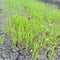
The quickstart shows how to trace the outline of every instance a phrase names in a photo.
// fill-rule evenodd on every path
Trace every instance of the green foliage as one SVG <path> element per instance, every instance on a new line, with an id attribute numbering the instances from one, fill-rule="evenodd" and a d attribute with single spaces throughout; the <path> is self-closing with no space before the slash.
<path id="1" fill-rule="evenodd" d="M 4 38 L 3 36 L 0 36 L 0 44 L 3 44 Z"/>
<path id="2" fill-rule="evenodd" d="M 58 10 L 56 6 L 47 4 L 40 2 L 32 0 L 30 1 L 31 0 L 26 1 L 28 0 L 15 0 L 17 1 L 13 0 L 3 0 L 3 8 L 4 6 L 3 11 L 3 16 L 7 15 L 6 16 L 6 21 L 3 26 L 4 32 L 11 36 L 13 44 L 16 45 L 16 41 L 18 40 L 18 45 L 19 43 L 20 47 L 25 47 L 26 49 L 26 54 L 30 51 L 28 50 L 32 50 L 32 57 L 31 59 L 35 58 L 36 59 L 40 50 L 43 49 L 44 49 L 45 46 L 47 46 L 45 54 L 46 56 L 46 52 L 50 49 L 48 48 L 51 48 L 51 52 L 52 50 L 49 60 L 50 60 L 51 57 L 55 54 L 55 50 L 54 50 L 57 45 L 57 42 L 59 38 L 58 39 L 60 29 L 59 24 L 60 26 L 60 12 L 59 8 Z"/>

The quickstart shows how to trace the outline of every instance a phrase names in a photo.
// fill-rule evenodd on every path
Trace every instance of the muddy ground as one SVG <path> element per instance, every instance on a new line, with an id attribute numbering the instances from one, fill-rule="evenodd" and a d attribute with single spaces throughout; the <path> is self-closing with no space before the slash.
<path id="1" fill-rule="evenodd" d="M 42 1 L 46 3 L 49 3 L 57 5 L 58 8 L 60 8 L 60 0 L 39 0 L 37 1 Z"/>

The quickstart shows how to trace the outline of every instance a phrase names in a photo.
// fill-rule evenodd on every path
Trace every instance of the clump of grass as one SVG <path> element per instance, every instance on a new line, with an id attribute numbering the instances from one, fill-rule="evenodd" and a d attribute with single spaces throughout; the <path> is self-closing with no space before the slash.
<path id="1" fill-rule="evenodd" d="M 0 36 L 0 42 L 2 45 L 4 41 L 4 37 L 2 36 Z"/>
<path id="2" fill-rule="evenodd" d="M 54 6 L 50 5 L 50 6 L 47 4 L 40 2 L 32 0 L 31 1 L 27 0 L 29 1 L 26 0 L 22 1 L 24 0 L 18 1 L 20 0 L 14 1 L 16 0 L 12 1 L 14 0 L 5 0 L 5 1 L 3 0 L 4 4 L 3 2 L 4 6 L 7 6 L 7 9 L 3 9 L 3 11 L 4 15 L 5 15 L 7 16 L 6 21 L 4 24 L 4 32 L 8 34 L 12 39 L 12 41 L 15 47 L 16 46 L 18 45 L 15 43 L 19 43 L 18 44 L 21 48 L 25 47 L 26 49 L 26 51 L 25 56 L 29 51 L 32 55 L 31 60 L 34 60 L 32 59 L 36 60 L 36 59 L 40 52 L 38 51 L 43 50 L 44 50 L 45 45 L 47 47 L 45 52 L 44 55 L 46 55 L 49 49 L 51 49 L 51 53 L 49 57 L 49 60 L 51 60 L 51 58 L 55 53 L 55 47 L 57 47 L 57 42 L 59 38 L 58 35 L 59 37 L 60 26 L 59 28 L 60 22 L 60 10 L 55 7 L 57 6 L 52 5 Z M 8 15 L 7 13 L 8 11 Z"/>

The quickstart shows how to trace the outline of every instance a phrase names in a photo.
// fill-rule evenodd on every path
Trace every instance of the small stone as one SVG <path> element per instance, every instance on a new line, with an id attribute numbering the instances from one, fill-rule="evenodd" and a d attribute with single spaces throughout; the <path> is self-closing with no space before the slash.
<path id="1" fill-rule="evenodd" d="M 12 60 L 10 58 L 6 58 L 5 60 Z"/>
<path id="2" fill-rule="evenodd" d="M 58 53 L 58 57 L 60 57 L 60 53 Z"/>
<path id="3" fill-rule="evenodd" d="M 8 49 L 6 49 L 6 53 L 10 53 L 10 50 Z"/>
<path id="4" fill-rule="evenodd" d="M 16 56 L 11 55 L 11 60 L 16 60 Z"/>
<path id="5" fill-rule="evenodd" d="M 4 55 L 3 53 L 2 58 L 6 58 L 7 57 L 5 53 Z"/>
<path id="6" fill-rule="evenodd" d="M 13 54 L 14 57 L 15 55 L 15 53 L 11 53 Z"/>
<path id="7" fill-rule="evenodd" d="M 30 52 L 32 53 L 33 51 L 31 48 Z"/>
<path id="8" fill-rule="evenodd" d="M 2 53 L 2 52 L 1 48 L 0 51 L 0 57 Z"/>
<path id="9" fill-rule="evenodd" d="M 58 46 L 60 46 L 60 40 L 58 40 Z"/>
<path id="10" fill-rule="evenodd" d="M 29 59 L 22 59 L 25 60 L 31 60 Z"/>
<path id="11" fill-rule="evenodd" d="M 18 57 L 19 53 L 17 52 L 16 51 L 15 56 Z"/>
<path id="12" fill-rule="evenodd" d="M 16 48 L 16 52 L 20 51 L 19 50 L 19 48 Z"/>
<path id="13" fill-rule="evenodd" d="M 6 48 L 4 47 L 1 49 L 6 50 Z"/>
<path id="14" fill-rule="evenodd" d="M 31 58 L 31 55 L 28 56 L 28 55 L 24 58 L 29 59 Z"/>
<path id="15" fill-rule="evenodd" d="M 4 59 L 0 57 L 0 60 L 2 60 Z"/>
<path id="16" fill-rule="evenodd" d="M 17 49 L 12 49 L 12 53 L 13 51 L 15 54 L 16 50 Z"/>
<path id="17" fill-rule="evenodd" d="M 45 50 L 44 52 L 44 50 L 41 50 L 39 51 L 40 55 L 44 55 Z"/>
<path id="18" fill-rule="evenodd" d="M 60 60 L 60 58 L 59 56 L 57 60 Z"/>
<path id="19" fill-rule="evenodd" d="M 3 46 L 0 42 L 0 48 L 1 50 Z"/>
<path id="20" fill-rule="evenodd" d="M 43 55 L 39 55 L 37 60 L 47 60 L 47 58 Z"/>
<path id="21" fill-rule="evenodd" d="M 18 60 L 23 60 L 24 58 L 24 56 L 19 56 Z"/>
<path id="22" fill-rule="evenodd" d="M 57 54 L 60 58 L 60 49 L 57 49 Z"/>

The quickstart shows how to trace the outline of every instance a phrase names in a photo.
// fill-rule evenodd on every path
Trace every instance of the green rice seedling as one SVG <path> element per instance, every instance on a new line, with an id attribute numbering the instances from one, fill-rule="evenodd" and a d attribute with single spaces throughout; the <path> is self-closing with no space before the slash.
<path id="1" fill-rule="evenodd" d="M 3 0 L 3 5 L 4 3 L 3 7 L 4 7 L 7 6 L 6 9 L 3 8 L 3 17 L 4 15 L 8 16 L 6 18 L 6 20 L 3 26 L 5 28 L 3 28 L 5 33 L 9 35 L 11 37 L 13 44 L 13 46 L 17 47 L 19 44 L 19 47 L 24 48 L 25 48 L 25 52 L 24 55 L 26 56 L 28 53 L 29 51 L 31 54 L 31 60 L 34 60 L 32 59 L 36 60 L 39 54 L 40 54 L 40 50 L 44 50 L 45 45 L 46 47 L 46 49 L 44 55 L 45 57 L 47 53 L 51 48 L 51 52 L 49 57 L 48 60 L 51 60 L 52 56 L 54 56 L 55 52 L 56 53 L 54 49 L 55 49 L 56 46 L 57 48 L 57 42 L 59 38 L 58 35 L 59 37 L 60 26 L 59 28 L 60 22 L 60 16 L 59 18 L 60 14 L 60 10 L 59 9 L 58 10 L 56 6 L 47 4 L 45 3 L 40 2 L 32 0 L 30 1 L 31 0 L 26 1 L 28 0 L 13 0 L 15 1 L 11 0 L 7 0 L 5 1 Z M 8 11 L 8 15 L 7 13 Z"/>

